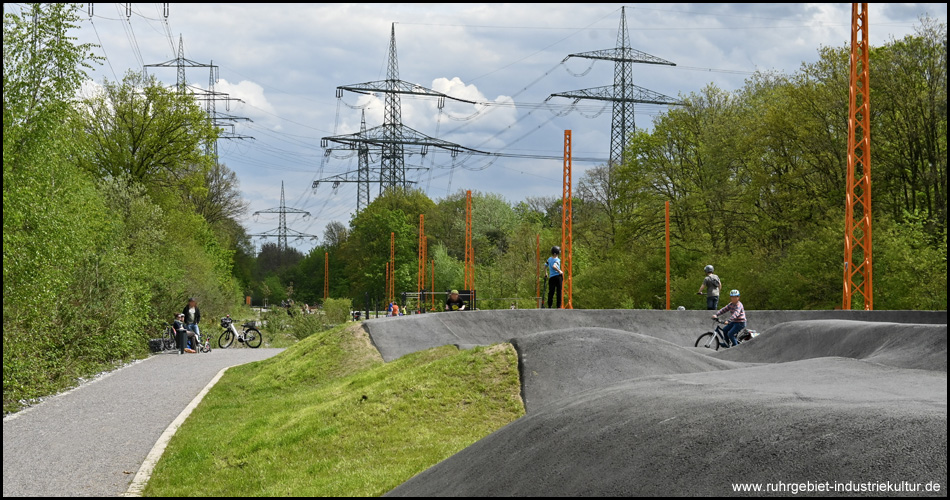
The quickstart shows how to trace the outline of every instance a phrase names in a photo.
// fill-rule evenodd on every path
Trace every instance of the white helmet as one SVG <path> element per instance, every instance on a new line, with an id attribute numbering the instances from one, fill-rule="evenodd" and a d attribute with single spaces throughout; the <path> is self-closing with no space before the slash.
<path id="1" fill-rule="evenodd" d="M 704 269 L 704 270 L 706 273 L 710 273 L 714 272 L 714 267 L 711 265 L 706 265 Z"/>
<path id="2" fill-rule="evenodd" d="M 740 294 L 739 290 L 735 289 L 734 289 L 730 291 L 730 297 L 739 297 L 740 295 Z"/>

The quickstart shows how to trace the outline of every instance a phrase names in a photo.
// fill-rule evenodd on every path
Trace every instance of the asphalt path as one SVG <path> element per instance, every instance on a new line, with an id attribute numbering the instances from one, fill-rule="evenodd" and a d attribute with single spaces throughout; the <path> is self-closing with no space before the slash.
<path id="1" fill-rule="evenodd" d="M 176 352 L 155 355 L 67 392 L 47 399 L 37 405 L 5 417 L 3 423 L 3 496 L 117 496 L 123 494 L 149 452 L 164 430 L 219 371 L 226 367 L 265 359 L 280 353 L 283 349 L 233 349 L 217 349 L 210 353 L 180 355 Z"/>

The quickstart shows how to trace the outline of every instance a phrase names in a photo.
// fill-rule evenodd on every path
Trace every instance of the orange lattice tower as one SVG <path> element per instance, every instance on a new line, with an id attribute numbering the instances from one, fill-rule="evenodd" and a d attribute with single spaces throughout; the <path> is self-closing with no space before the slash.
<path id="1" fill-rule="evenodd" d="M 536 274 L 536 288 L 537 306 L 540 310 L 542 304 L 541 289 L 541 278 L 542 280 L 541 271 L 540 248 L 540 234 L 538 234 L 536 238 L 536 265 L 537 269 Z"/>
<path id="2" fill-rule="evenodd" d="M 394 232 L 391 232 L 391 238 L 389 270 L 390 277 L 389 284 L 388 297 L 390 302 L 395 302 L 395 247 L 394 243 L 395 239 Z"/>
<path id="3" fill-rule="evenodd" d="M 666 272 L 665 278 L 666 298 L 666 310 L 670 309 L 671 302 L 670 271 L 670 205 L 669 201 L 665 201 L 665 250 Z"/>
<path id="4" fill-rule="evenodd" d="M 472 242 L 472 210 L 471 191 L 468 189 L 466 199 L 466 225 L 465 256 L 465 264 L 464 287 L 468 290 L 475 290 L 474 279 L 474 252 Z"/>
<path id="5" fill-rule="evenodd" d="M 843 296 L 842 309 L 852 309 L 853 299 L 863 299 L 863 309 L 873 311 L 872 274 L 872 241 L 870 159 L 869 64 L 869 44 L 867 10 L 868 3 L 853 3 L 852 8 L 852 23 L 848 128 L 848 157 L 847 161 Z"/>
<path id="6" fill-rule="evenodd" d="M 562 309 L 573 309 L 572 300 L 572 222 L 573 218 L 572 205 L 572 145 L 571 130 L 564 130 L 564 162 L 563 185 L 562 214 L 562 236 L 561 243 L 562 269 L 564 273 L 564 294 L 562 302 Z"/>
<path id="7" fill-rule="evenodd" d="M 420 311 L 423 307 L 423 302 L 422 291 L 425 287 L 426 281 L 426 239 L 424 229 L 424 214 L 419 214 L 419 223 L 418 260 L 417 289 L 418 302 Z"/>

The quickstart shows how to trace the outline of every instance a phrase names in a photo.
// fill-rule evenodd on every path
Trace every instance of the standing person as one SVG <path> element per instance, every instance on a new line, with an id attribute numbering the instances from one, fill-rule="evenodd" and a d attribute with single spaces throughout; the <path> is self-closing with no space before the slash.
<path id="1" fill-rule="evenodd" d="M 200 337 L 200 331 L 198 325 L 200 321 L 200 311 L 196 304 L 196 299 L 192 297 L 187 300 L 189 301 L 182 312 L 184 316 L 186 327 Z"/>
<path id="2" fill-rule="evenodd" d="M 716 310 L 718 306 L 721 286 L 721 280 L 714 272 L 714 267 L 711 265 L 706 265 L 704 269 L 706 276 L 697 294 L 702 295 L 704 291 L 706 292 L 707 306 L 707 310 Z"/>
<path id="3" fill-rule="evenodd" d="M 740 292 L 734 288 L 730 293 L 730 303 L 718 311 L 712 318 L 716 319 L 725 312 L 733 312 L 732 316 L 723 330 L 726 337 L 731 346 L 725 345 L 721 345 L 721 347 L 729 347 L 738 345 L 736 335 L 745 328 L 747 320 L 743 304 L 740 301 Z"/>
<path id="4" fill-rule="evenodd" d="M 555 292 L 557 297 L 557 308 L 561 308 L 562 300 L 562 291 L 563 273 L 561 269 L 561 261 L 559 257 L 560 251 L 559 246 L 553 246 L 551 250 L 551 257 L 547 258 L 546 266 L 548 270 L 548 288 L 547 307 L 552 309 L 552 303 Z"/>

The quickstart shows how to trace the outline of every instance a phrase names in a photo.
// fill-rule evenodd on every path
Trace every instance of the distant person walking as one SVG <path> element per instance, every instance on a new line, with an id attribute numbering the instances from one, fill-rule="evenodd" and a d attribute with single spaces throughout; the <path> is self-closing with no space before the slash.
<path id="1" fill-rule="evenodd" d="M 706 275 L 697 294 L 702 295 L 705 291 L 707 302 L 707 310 L 716 310 L 718 306 L 721 286 L 721 280 L 714 272 L 714 267 L 711 265 L 707 265 L 704 269 Z"/>
<path id="2" fill-rule="evenodd" d="M 553 298 L 556 292 L 557 300 L 556 307 L 561 309 L 562 301 L 562 294 L 563 272 L 561 268 L 560 249 L 557 245 L 551 248 L 551 257 L 547 258 L 546 266 L 548 270 L 548 287 L 547 308 L 552 308 Z"/>
<path id="3" fill-rule="evenodd" d="M 196 334 L 200 336 L 200 331 L 198 325 L 200 321 L 200 311 L 197 306 L 195 297 L 190 297 L 185 307 L 182 312 L 187 329 L 191 330 Z"/>

